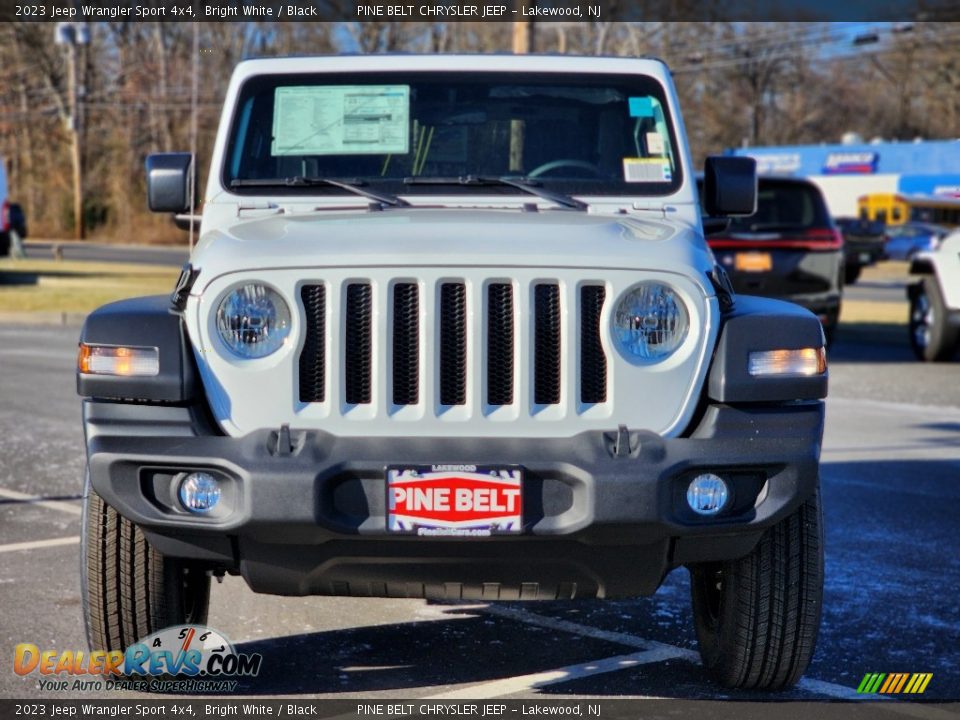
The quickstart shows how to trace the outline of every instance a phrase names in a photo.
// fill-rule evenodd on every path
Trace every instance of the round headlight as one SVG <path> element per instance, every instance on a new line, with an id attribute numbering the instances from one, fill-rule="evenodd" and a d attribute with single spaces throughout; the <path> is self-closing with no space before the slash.
<path id="1" fill-rule="evenodd" d="M 282 346 L 290 332 L 291 316 L 287 304 L 275 290 L 258 283 L 251 283 L 237 287 L 224 297 L 217 311 L 216 322 L 220 338 L 233 353 L 244 358 L 262 358 L 274 352 Z"/>
<path id="2" fill-rule="evenodd" d="M 659 282 L 650 281 L 641 283 L 629 290 L 621 299 L 613 316 L 613 333 L 620 350 L 630 360 L 654 362 L 666 358 L 680 346 L 685 338 L 689 327 L 689 315 L 683 300 L 671 287 Z"/>

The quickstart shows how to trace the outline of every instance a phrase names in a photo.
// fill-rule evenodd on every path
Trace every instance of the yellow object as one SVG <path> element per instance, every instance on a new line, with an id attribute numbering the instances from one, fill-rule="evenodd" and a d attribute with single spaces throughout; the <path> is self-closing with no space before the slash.
<path id="1" fill-rule="evenodd" d="M 960 227 L 960 198 L 947 196 L 923 195 L 908 195 L 889 193 L 872 193 L 859 197 L 858 202 L 859 218 L 882 222 L 888 225 L 898 225 L 908 221 L 925 222 L 944 226 L 950 228 Z"/>

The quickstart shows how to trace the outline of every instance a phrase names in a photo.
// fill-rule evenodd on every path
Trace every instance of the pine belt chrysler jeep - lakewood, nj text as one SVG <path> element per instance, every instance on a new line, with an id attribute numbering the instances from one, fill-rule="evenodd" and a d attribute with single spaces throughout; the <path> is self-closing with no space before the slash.
<path id="1" fill-rule="evenodd" d="M 689 568 L 696 629 L 705 666 L 726 686 L 780 688 L 798 681 L 812 655 L 820 619 L 823 564 L 818 468 L 827 382 L 822 328 L 814 314 L 787 302 L 735 295 L 704 240 L 696 180 L 670 72 L 657 60 L 526 56 L 368 56 L 257 60 L 240 63 L 229 86 L 200 215 L 199 241 L 171 296 L 137 298 L 104 306 L 88 317 L 81 336 L 78 376 L 88 457 L 84 523 L 84 602 L 89 643 L 96 649 L 120 649 L 167 625 L 205 620 L 211 575 L 238 574 L 260 593 L 500 600 L 652 595 L 671 569 Z M 756 170 L 750 158 L 718 157 L 705 162 L 703 205 L 711 221 L 756 209 Z M 157 211 L 185 214 L 192 208 L 194 163 L 189 154 L 161 154 L 147 159 L 149 203 Z"/>

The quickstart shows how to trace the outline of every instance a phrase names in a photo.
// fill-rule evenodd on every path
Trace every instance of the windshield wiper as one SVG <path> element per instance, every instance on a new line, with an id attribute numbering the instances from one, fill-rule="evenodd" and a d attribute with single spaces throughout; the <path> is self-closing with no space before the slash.
<path id="1" fill-rule="evenodd" d="M 230 182 L 230 187 L 293 187 L 326 186 L 335 187 L 375 201 L 381 204 L 397 207 L 404 207 L 409 206 L 408 202 L 394 195 L 367 190 L 360 187 L 364 182 L 357 179 L 346 180 L 321 177 L 297 176 L 283 178 L 245 178 L 235 179 Z"/>
<path id="2" fill-rule="evenodd" d="M 589 205 L 568 195 L 548 190 L 540 186 L 535 180 L 518 176 L 502 176 L 498 177 L 490 176 L 463 175 L 465 176 L 438 177 L 422 176 L 404 178 L 404 183 L 410 185 L 466 185 L 489 186 L 506 186 L 516 188 L 530 194 L 538 196 L 562 206 L 579 210 L 587 210 Z"/>

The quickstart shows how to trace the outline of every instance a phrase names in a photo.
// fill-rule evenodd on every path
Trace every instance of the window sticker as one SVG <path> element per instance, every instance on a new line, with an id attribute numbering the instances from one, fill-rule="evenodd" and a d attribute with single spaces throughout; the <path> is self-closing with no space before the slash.
<path id="1" fill-rule="evenodd" d="M 280 87 L 276 88 L 271 155 L 405 154 L 409 152 L 410 87 L 405 85 L 361 86 L 304 86 Z"/>
<path id="2" fill-rule="evenodd" d="M 625 182 L 669 182 L 673 179 L 669 160 L 665 158 L 623 158 L 623 169 Z"/>
<path id="3" fill-rule="evenodd" d="M 641 97 L 629 97 L 628 104 L 630 117 L 653 117 L 654 113 L 652 97 L 643 96 Z"/>
<path id="4" fill-rule="evenodd" d="M 662 135 L 658 132 L 648 132 L 646 135 L 646 146 L 648 154 L 661 156 L 664 155 L 664 143 Z"/>

